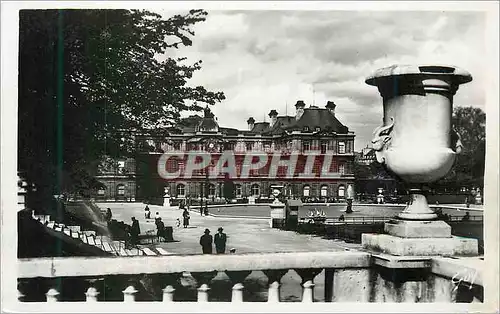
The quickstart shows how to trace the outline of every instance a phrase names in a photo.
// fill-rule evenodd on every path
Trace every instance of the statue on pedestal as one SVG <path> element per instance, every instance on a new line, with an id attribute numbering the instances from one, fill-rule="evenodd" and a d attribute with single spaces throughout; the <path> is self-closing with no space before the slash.
<path id="1" fill-rule="evenodd" d="M 164 197 L 163 206 L 169 208 L 171 207 L 170 199 L 169 190 L 169 188 L 168 187 L 164 187 L 164 194 L 163 199 Z"/>

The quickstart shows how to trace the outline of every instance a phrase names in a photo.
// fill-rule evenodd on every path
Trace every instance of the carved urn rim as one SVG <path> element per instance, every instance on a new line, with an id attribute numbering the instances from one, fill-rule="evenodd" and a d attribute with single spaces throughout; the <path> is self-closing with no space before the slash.
<path id="1" fill-rule="evenodd" d="M 451 65 L 435 65 L 421 64 L 419 65 L 394 65 L 376 70 L 373 74 L 366 78 L 365 83 L 374 86 L 378 86 L 389 80 L 399 77 L 408 76 L 422 76 L 430 78 L 435 77 L 435 78 L 442 77 L 452 77 L 455 84 L 458 85 L 472 81 L 472 75 L 467 71 L 459 67 Z"/>

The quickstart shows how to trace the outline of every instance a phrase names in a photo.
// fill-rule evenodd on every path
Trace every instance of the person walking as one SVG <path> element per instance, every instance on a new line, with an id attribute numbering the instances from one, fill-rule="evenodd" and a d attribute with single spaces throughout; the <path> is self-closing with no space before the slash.
<path id="1" fill-rule="evenodd" d="M 105 216 L 107 222 L 110 222 L 112 218 L 112 213 L 110 208 L 108 206 L 106 214 L 106 218 Z"/>
<path id="2" fill-rule="evenodd" d="M 131 242 L 134 246 L 135 245 L 138 243 L 138 240 L 140 232 L 140 228 L 138 220 L 137 221 L 135 217 L 132 217 L 132 224 L 130 233 L 131 235 Z"/>
<path id="3" fill-rule="evenodd" d="M 214 237 L 214 242 L 217 254 L 224 254 L 226 249 L 226 247 L 227 237 L 225 233 L 223 233 L 223 228 L 221 227 L 218 228 L 218 232 Z"/>
<path id="4" fill-rule="evenodd" d="M 158 219 L 161 219 L 161 217 L 158 211 L 157 213 L 156 211 L 155 215 L 155 219 L 154 217 L 155 221 L 155 225 L 156 223 L 157 225 Z"/>
<path id="5" fill-rule="evenodd" d="M 146 219 L 150 219 L 151 217 L 151 213 L 149 208 L 147 204 L 144 210 L 145 210 L 145 217 Z"/>
<path id="6" fill-rule="evenodd" d="M 200 241 L 199 242 L 202 248 L 202 253 L 205 254 L 212 254 L 212 248 L 213 238 L 211 234 L 210 236 L 210 231 L 209 229 L 205 229 L 204 233 L 205 234 L 200 237 Z"/>
<path id="7" fill-rule="evenodd" d="M 184 228 L 187 228 L 189 224 L 190 215 L 187 209 L 184 209 L 183 216 L 183 224 Z"/>
<path id="8" fill-rule="evenodd" d="M 157 226 L 157 232 L 158 242 L 162 242 L 161 238 L 162 240 L 162 237 L 164 241 L 166 241 L 165 236 L 165 226 L 161 218 L 160 217 L 157 221 L 156 228 Z"/>

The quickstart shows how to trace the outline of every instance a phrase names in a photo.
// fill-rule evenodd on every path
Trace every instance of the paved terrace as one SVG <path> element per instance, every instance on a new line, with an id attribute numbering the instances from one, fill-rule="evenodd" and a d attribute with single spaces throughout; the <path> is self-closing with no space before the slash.
<path id="1" fill-rule="evenodd" d="M 228 237 L 227 248 L 235 248 L 237 253 L 293 252 L 318 251 L 343 251 L 347 248 L 360 248 L 359 244 L 347 244 L 342 241 L 329 240 L 313 235 L 298 234 L 292 231 L 286 231 L 270 228 L 268 219 L 231 218 L 206 216 L 201 216 L 195 211 L 190 212 L 191 217 L 189 228 L 176 227 L 176 219 L 180 219 L 182 225 L 182 210 L 176 209 L 167 209 L 161 206 L 149 205 L 153 218 L 155 213 L 159 212 L 166 226 L 174 226 L 173 238 L 176 242 L 154 244 L 155 247 L 160 247 L 171 253 L 180 254 L 201 254 L 201 248 L 198 241 L 206 228 L 210 229 L 212 234 L 216 234 L 218 227 L 223 227 Z M 131 224 L 131 217 L 136 217 L 139 221 L 142 234 L 149 230 L 156 230 L 154 219 L 146 220 L 144 216 L 144 203 L 98 203 L 97 205 L 103 210 L 109 207 L 112 211 L 114 219 Z M 258 206 L 265 209 L 269 212 L 269 206 Z"/>

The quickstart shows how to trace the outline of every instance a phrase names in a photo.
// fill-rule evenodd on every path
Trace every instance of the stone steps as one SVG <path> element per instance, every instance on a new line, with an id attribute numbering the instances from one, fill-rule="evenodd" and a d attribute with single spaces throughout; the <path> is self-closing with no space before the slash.
<path id="1" fill-rule="evenodd" d="M 154 248 L 162 255 L 170 255 L 173 254 L 167 251 L 162 248 Z"/>
<path id="2" fill-rule="evenodd" d="M 143 248 L 142 250 L 144 254 L 146 254 L 148 256 L 157 256 L 158 254 L 152 250 L 148 248 Z"/>
<path id="3" fill-rule="evenodd" d="M 82 230 L 81 226 L 74 226 L 76 225 L 67 226 L 63 224 L 52 221 L 50 215 L 35 215 L 33 212 L 32 218 L 38 221 L 54 231 L 61 232 L 72 238 L 81 240 L 82 242 L 99 248 L 106 252 L 121 256 L 140 256 L 145 255 L 149 256 L 166 255 L 172 254 L 161 248 L 155 248 L 155 250 L 147 248 L 138 248 L 126 249 L 125 241 L 115 241 L 107 236 L 97 235 L 96 231 L 88 230 Z"/>

